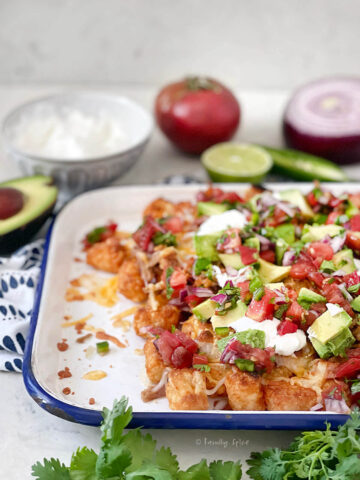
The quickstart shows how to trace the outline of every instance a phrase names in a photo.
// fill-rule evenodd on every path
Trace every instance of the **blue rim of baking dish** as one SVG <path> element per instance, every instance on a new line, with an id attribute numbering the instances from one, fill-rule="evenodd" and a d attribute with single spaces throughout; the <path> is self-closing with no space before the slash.
<path id="1" fill-rule="evenodd" d="M 325 421 L 331 422 L 333 428 L 346 422 L 348 415 L 324 412 L 320 413 L 314 412 L 250 412 L 235 412 L 227 411 L 223 413 L 203 412 L 134 412 L 129 428 L 143 427 L 148 428 L 175 429 L 209 429 L 230 430 L 243 429 L 266 430 L 286 430 L 325 429 Z M 77 423 L 94 426 L 99 426 L 102 420 L 101 411 L 78 407 L 59 400 L 47 392 L 38 382 L 32 369 L 32 356 L 34 337 L 37 324 L 51 238 L 55 219 L 51 224 L 47 232 L 39 281 L 36 291 L 34 306 L 31 318 L 29 333 L 26 343 L 23 365 L 23 376 L 26 389 L 34 401 L 42 408 L 50 413 L 63 419 Z"/>

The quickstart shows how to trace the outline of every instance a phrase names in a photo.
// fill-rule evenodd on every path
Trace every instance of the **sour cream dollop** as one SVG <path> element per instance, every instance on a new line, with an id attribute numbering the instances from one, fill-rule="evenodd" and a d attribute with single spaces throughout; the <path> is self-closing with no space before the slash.
<path id="1" fill-rule="evenodd" d="M 229 325 L 231 327 L 237 332 L 245 331 L 251 329 L 262 330 L 265 334 L 265 347 L 274 347 L 276 353 L 285 356 L 289 356 L 302 349 L 306 344 L 306 335 L 302 330 L 298 329 L 296 332 L 283 335 L 278 335 L 277 328 L 280 323 L 278 319 L 274 318 L 271 320 L 265 320 L 261 322 L 258 322 L 248 317 L 244 316 Z"/>
<path id="2" fill-rule="evenodd" d="M 228 228 L 237 228 L 242 229 L 246 225 L 247 221 L 245 215 L 237 210 L 233 209 L 232 210 L 228 210 L 220 214 L 210 216 L 209 218 L 202 223 L 197 233 L 198 236 L 201 236 L 219 232 L 227 229 Z"/>

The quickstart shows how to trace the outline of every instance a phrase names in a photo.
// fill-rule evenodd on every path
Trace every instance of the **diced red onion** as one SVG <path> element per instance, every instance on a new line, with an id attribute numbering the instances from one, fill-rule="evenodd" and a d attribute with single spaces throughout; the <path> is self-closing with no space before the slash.
<path id="1" fill-rule="evenodd" d="M 233 280 L 227 280 L 224 286 L 230 286 L 231 288 L 235 286 L 234 285 L 232 281 Z"/>
<path id="2" fill-rule="evenodd" d="M 338 285 L 338 287 L 346 299 L 351 302 L 353 299 L 350 293 L 347 291 L 345 283 L 342 283 Z"/>
<path id="3" fill-rule="evenodd" d="M 296 208 L 292 206 L 288 203 L 283 201 L 281 201 L 277 203 L 278 208 L 280 208 L 284 213 L 290 217 L 292 217 L 294 216 L 296 212 Z"/>
<path id="4" fill-rule="evenodd" d="M 216 295 L 211 297 L 211 301 L 212 300 L 220 304 L 223 304 L 227 299 L 227 295 L 225 294 L 218 294 Z"/>
<path id="5" fill-rule="evenodd" d="M 261 248 L 262 250 L 266 250 L 275 248 L 275 244 L 272 242 L 267 238 L 266 237 L 259 234 L 255 234 L 256 238 L 258 238 L 260 242 Z"/>
<path id="6" fill-rule="evenodd" d="M 290 147 L 327 158 L 341 164 L 358 162 L 360 158 L 360 112 L 359 108 L 360 88 L 360 78 L 353 78 L 339 78 L 322 79 L 306 84 L 296 91 L 287 106 L 284 117 L 283 128 L 286 144 Z"/>
<path id="7" fill-rule="evenodd" d="M 239 271 L 234 268 L 235 267 L 228 266 L 226 268 L 226 273 L 230 276 L 234 276 L 234 278 L 237 274 L 238 272 Z"/>
<path id="8" fill-rule="evenodd" d="M 332 273 L 332 276 L 344 276 L 346 275 L 346 271 L 345 273 L 344 271 L 340 269 L 341 270 L 338 270 Z"/>
<path id="9" fill-rule="evenodd" d="M 345 235 L 341 236 L 341 235 L 336 236 L 332 238 L 328 235 L 327 235 L 323 238 L 322 243 L 329 244 L 331 247 L 334 253 L 336 253 L 342 249 L 345 243 Z"/>
<path id="10" fill-rule="evenodd" d="M 284 293 L 282 293 L 279 289 L 275 289 L 274 292 L 276 294 L 275 301 L 274 299 L 275 304 L 279 305 L 283 305 L 287 303 L 286 297 Z"/>
<path id="11" fill-rule="evenodd" d="M 181 290 L 179 294 L 179 300 L 182 302 L 184 302 L 186 297 L 188 296 L 188 290 L 189 289 L 185 288 Z"/>
<path id="12" fill-rule="evenodd" d="M 289 250 L 285 252 L 283 257 L 282 264 L 284 266 L 289 266 L 293 264 L 295 262 L 296 258 L 296 254 L 294 250 L 292 249 Z"/>
<path id="13" fill-rule="evenodd" d="M 204 287 L 193 287 L 189 286 L 188 285 L 187 290 L 188 295 L 195 295 L 202 298 L 203 297 L 204 298 L 212 296 L 213 294 L 212 290 L 209 289 Z"/>
<path id="14" fill-rule="evenodd" d="M 326 397 L 324 401 L 325 405 L 325 410 L 330 412 L 334 412 L 343 414 L 347 414 L 350 413 L 350 410 L 344 399 L 339 400 L 327 398 Z"/>
<path id="15" fill-rule="evenodd" d="M 275 205 L 279 202 L 278 201 L 276 198 L 275 199 L 271 192 L 267 191 L 266 191 L 259 197 L 258 201 L 258 205 L 263 205 L 263 207 L 267 208 Z"/>
<path id="16" fill-rule="evenodd" d="M 323 409 L 323 405 L 322 403 L 318 403 L 309 409 L 311 410 L 309 411 L 318 411 Z"/>

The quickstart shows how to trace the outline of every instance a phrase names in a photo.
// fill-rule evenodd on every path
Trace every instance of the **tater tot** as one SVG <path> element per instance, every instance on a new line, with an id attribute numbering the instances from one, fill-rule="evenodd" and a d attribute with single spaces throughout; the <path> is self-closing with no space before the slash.
<path id="1" fill-rule="evenodd" d="M 178 325 L 180 314 L 178 308 L 172 305 L 164 305 L 155 310 L 151 310 L 150 306 L 140 307 L 135 314 L 133 324 L 136 334 L 144 338 L 148 338 L 151 336 L 148 331 L 148 327 L 159 327 L 170 331 L 172 327 Z"/>
<path id="2" fill-rule="evenodd" d="M 129 299 L 135 302 L 141 302 L 146 300 L 147 295 L 144 291 L 144 284 L 137 261 L 135 257 L 131 257 L 125 259 L 121 265 L 118 274 L 118 288 L 119 292 Z"/>
<path id="3" fill-rule="evenodd" d="M 230 405 L 233 410 L 265 410 L 265 404 L 263 390 L 260 377 L 255 376 L 249 373 L 241 371 L 234 366 L 231 371 L 226 374 L 225 385 Z"/>
<path id="4" fill-rule="evenodd" d="M 225 380 L 226 373 L 231 369 L 230 365 L 223 364 L 219 363 L 209 363 L 210 371 L 205 373 L 206 382 L 206 386 L 207 390 L 211 390 L 215 388 L 223 378 Z M 220 384 L 219 388 L 210 396 L 221 396 L 226 394 L 225 384 Z"/>
<path id="5" fill-rule="evenodd" d="M 209 408 L 208 399 L 206 392 L 206 385 L 204 373 L 196 370 L 188 369 L 175 369 L 170 371 L 166 388 L 166 396 L 168 400 L 170 408 L 173 410 L 206 410 Z"/>
<path id="6" fill-rule="evenodd" d="M 146 207 L 143 213 L 143 217 L 151 216 L 156 219 L 174 215 L 175 209 L 175 205 L 171 202 L 162 198 L 157 198 Z"/>
<path id="7" fill-rule="evenodd" d="M 264 386 L 266 409 L 272 411 L 306 411 L 308 410 L 317 403 L 317 394 L 312 388 L 305 388 L 297 385 L 293 385 L 285 381 L 271 381 Z"/>
<path id="8" fill-rule="evenodd" d="M 120 245 L 119 241 L 116 237 L 112 237 L 103 242 L 96 243 L 89 248 L 87 252 L 86 262 L 94 268 L 112 273 L 118 273 L 120 267 L 125 257 L 126 253 L 124 248 Z"/>
<path id="9" fill-rule="evenodd" d="M 166 367 L 161 357 L 152 340 L 148 339 L 144 346 L 145 362 L 145 366 L 148 378 L 152 383 L 157 384 L 160 380 Z"/>

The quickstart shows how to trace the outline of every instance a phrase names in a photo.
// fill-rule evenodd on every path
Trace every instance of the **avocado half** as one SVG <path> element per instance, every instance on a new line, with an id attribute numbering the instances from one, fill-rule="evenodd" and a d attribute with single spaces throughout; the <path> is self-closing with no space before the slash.
<path id="1" fill-rule="evenodd" d="M 0 221 L 0 254 L 8 254 L 15 250 L 29 241 L 32 236 L 36 234 L 41 227 L 52 212 L 56 203 L 58 191 L 57 187 L 53 185 L 53 178 L 40 175 L 32 176 L 15 179 L 0 184 L 0 189 L 5 188 L 9 188 L 17 190 L 23 195 L 23 204 L 21 209 L 13 215 Z"/>

